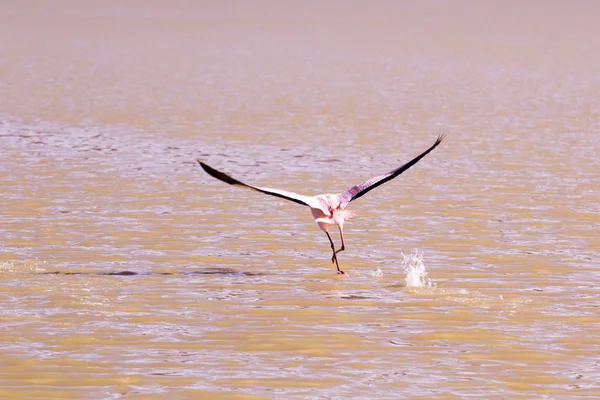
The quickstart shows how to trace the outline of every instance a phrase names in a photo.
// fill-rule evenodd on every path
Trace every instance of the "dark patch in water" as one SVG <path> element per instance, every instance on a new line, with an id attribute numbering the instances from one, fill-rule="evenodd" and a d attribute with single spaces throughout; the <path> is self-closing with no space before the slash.
<path id="1" fill-rule="evenodd" d="M 138 275 L 145 276 L 174 276 L 179 275 L 183 276 L 196 275 L 211 275 L 234 276 L 258 276 L 265 275 L 261 273 L 237 271 L 232 269 L 210 269 L 208 270 L 176 272 L 145 273 L 143 273 L 125 270 L 123 271 L 109 272 L 70 272 L 54 271 L 37 273 L 40 275 L 61 275 L 72 276 L 85 275 L 108 276 L 134 276 Z"/>
<path id="2" fill-rule="evenodd" d="M 55 271 L 37 273 L 40 275 L 87 275 L 110 276 L 124 276 L 141 275 L 135 272 L 125 270 L 127 271 L 109 272 L 98 273 L 82 272 L 69 272 Z"/>
<path id="3" fill-rule="evenodd" d="M 209 270 L 194 271 L 188 272 L 183 272 L 182 275 L 224 275 L 245 276 L 259 276 L 264 275 L 263 273 L 247 272 L 243 272 L 230 269 L 211 269 Z"/>
<path id="4" fill-rule="evenodd" d="M 318 162 L 331 163 L 338 162 L 342 162 L 341 160 L 337 159 L 327 159 L 323 160 L 318 160 Z"/>
<path id="5" fill-rule="evenodd" d="M 370 298 L 366 296 L 356 295 L 347 295 L 345 296 L 341 296 L 342 299 L 359 300 L 363 300 L 368 299 Z"/>
<path id="6" fill-rule="evenodd" d="M 157 372 L 155 373 L 150 373 L 150 375 L 159 376 L 182 376 L 180 373 L 176 372 L 165 372 L 163 373 Z"/>
<path id="7" fill-rule="evenodd" d="M 138 273 L 131 271 L 129 271 L 125 270 L 127 271 L 111 272 L 106 273 L 102 273 L 99 275 L 120 276 L 129 276 L 138 275 Z"/>

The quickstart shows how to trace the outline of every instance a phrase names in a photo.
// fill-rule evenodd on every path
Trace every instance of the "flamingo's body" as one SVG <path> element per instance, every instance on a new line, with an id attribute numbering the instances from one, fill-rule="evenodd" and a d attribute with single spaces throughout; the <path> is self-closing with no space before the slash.
<path id="1" fill-rule="evenodd" d="M 355 186 L 339 194 L 323 194 L 315 196 L 306 196 L 284 190 L 256 187 L 245 184 L 217 170 L 198 160 L 202 168 L 210 175 L 228 184 L 245 187 L 263 193 L 295 202 L 302 205 L 309 206 L 313 216 L 320 229 L 326 233 L 333 251 L 332 262 L 336 264 L 338 274 L 345 274 L 340 270 L 336 254 L 345 249 L 343 234 L 343 225 L 345 221 L 355 216 L 356 212 L 344 209 L 350 202 L 357 199 L 376 187 L 396 177 L 414 165 L 441 143 L 445 134 L 441 134 L 432 146 L 414 159 L 386 174 L 378 176 Z M 342 244 L 340 249 L 336 250 L 328 230 L 329 225 L 338 225 Z"/>

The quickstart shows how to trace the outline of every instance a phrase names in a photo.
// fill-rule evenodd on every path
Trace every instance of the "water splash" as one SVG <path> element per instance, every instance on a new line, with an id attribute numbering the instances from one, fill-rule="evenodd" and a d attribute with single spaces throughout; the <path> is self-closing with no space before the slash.
<path id="1" fill-rule="evenodd" d="M 405 281 L 407 287 L 431 287 L 435 286 L 429 278 L 423 262 L 423 253 L 416 249 L 415 248 L 409 256 L 401 253 L 403 257 L 402 266 L 406 275 Z"/>
<path id="2" fill-rule="evenodd" d="M 383 271 L 379 268 L 381 267 L 377 267 L 377 270 L 371 272 L 372 276 L 376 277 L 380 277 L 383 276 Z"/>

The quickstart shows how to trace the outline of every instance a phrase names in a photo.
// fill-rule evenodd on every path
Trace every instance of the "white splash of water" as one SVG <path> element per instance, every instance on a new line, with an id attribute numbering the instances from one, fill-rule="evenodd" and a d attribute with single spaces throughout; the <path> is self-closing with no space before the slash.
<path id="1" fill-rule="evenodd" d="M 418 251 L 418 249 L 414 249 L 410 255 L 406 255 L 401 253 L 403 257 L 402 266 L 406 275 L 405 281 L 407 287 L 430 287 L 435 286 L 429 278 L 425 267 L 423 263 L 423 253 Z"/>
<path id="2" fill-rule="evenodd" d="M 372 276 L 376 277 L 380 277 L 383 276 L 383 271 L 379 268 L 381 267 L 377 267 L 377 270 L 371 272 Z"/>

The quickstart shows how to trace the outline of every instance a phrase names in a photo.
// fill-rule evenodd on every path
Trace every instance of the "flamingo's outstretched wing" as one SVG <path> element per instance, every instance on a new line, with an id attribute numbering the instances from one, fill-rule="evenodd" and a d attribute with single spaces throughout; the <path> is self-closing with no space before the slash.
<path id="1" fill-rule="evenodd" d="M 345 204 L 357 199 L 372 190 L 386 182 L 393 179 L 417 163 L 426 155 L 439 145 L 445 136 L 445 134 L 440 134 L 434 144 L 428 149 L 414 159 L 386 174 L 375 177 L 367 181 L 357 185 L 342 193 L 340 197 Z"/>
<path id="2" fill-rule="evenodd" d="M 224 173 L 217 170 L 198 160 L 197 160 L 201 167 L 210 175 L 215 178 L 231 185 L 240 186 L 247 188 L 266 194 L 292 201 L 299 204 L 315 208 L 321 208 L 320 203 L 316 198 L 302 195 L 296 193 L 283 190 L 257 187 L 251 186 L 237 180 Z"/>

